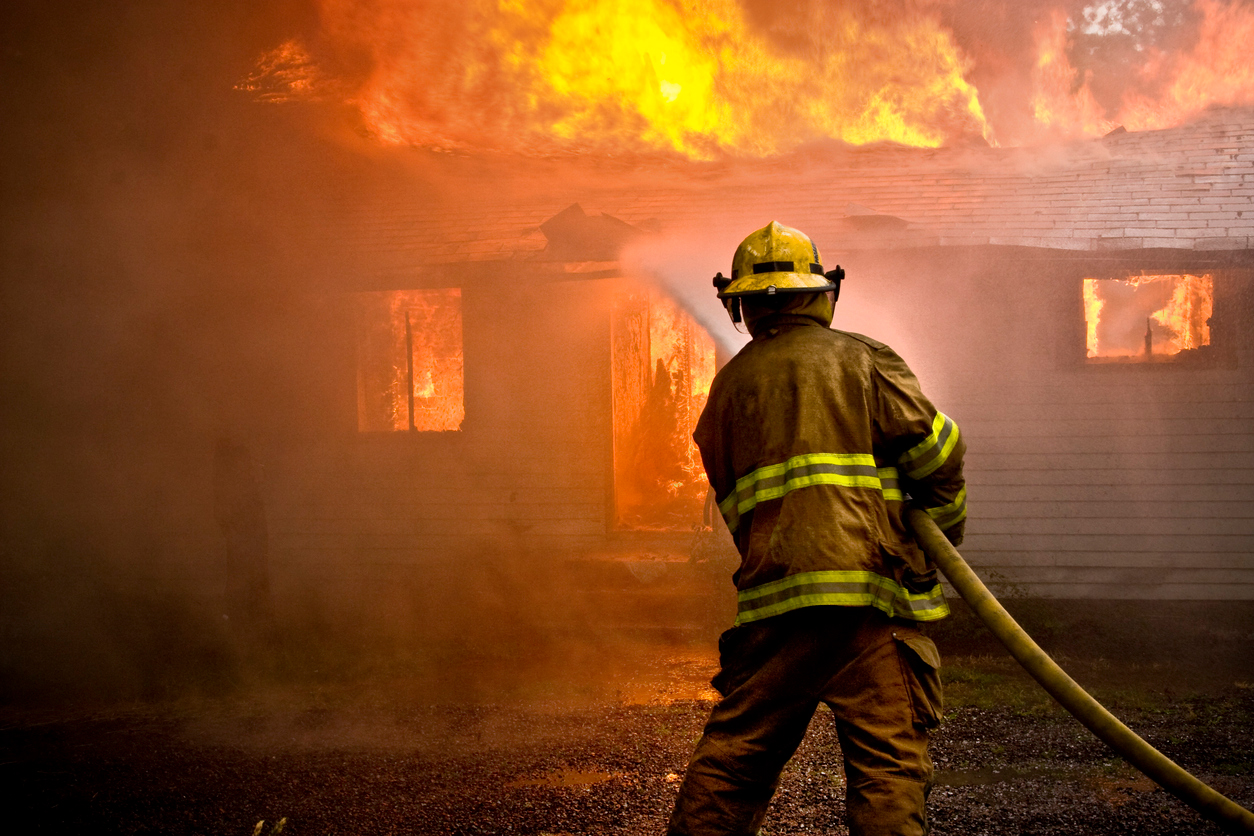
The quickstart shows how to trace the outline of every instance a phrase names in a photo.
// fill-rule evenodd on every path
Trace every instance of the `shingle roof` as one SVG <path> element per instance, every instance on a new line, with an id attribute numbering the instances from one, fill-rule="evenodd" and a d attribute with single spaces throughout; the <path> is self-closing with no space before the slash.
<path id="1" fill-rule="evenodd" d="M 1245 250 L 1254 248 L 1254 109 L 1214 109 L 1190 125 L 1159 131 L 1113 134 L 1101 139 L 1027 148 L 942 148 L 813 146 L 782 158 L 763 161 L 623 167 L 600 177 L 587 160 L 569 163 L 570 176 L 563 176 L 563 163 L 544 163 L 522 188 L 484 182 L 441 198 L 406 193 L 402 186 L 352 207 L 336 219 L 337 234 L 363 269 L 384 272 L 480 262 L 545 260 L 546 238 L 539 225 L 576 201 L 591 213 L 601 211 L 635 225 L 672 231 L 703 230 L 716 223 L 751 231 L 773 218 L 806 230 L 826 251 L 929 246 L 1007 245 L 1093 251 L 1175 248 L 1190 250 Z"/>

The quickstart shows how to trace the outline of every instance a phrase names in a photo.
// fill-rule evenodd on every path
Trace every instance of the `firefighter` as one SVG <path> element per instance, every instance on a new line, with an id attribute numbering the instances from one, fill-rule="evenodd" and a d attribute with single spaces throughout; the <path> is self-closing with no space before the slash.
<path id="1" fill-rule="evenodd" d="M 758 830 L 783 768 L 798 747 L 819 702 L 831 707 L 844 760 L 847 825 L 852 835 L 927 833 L 925 802 L 933 776 L 927 737 L 942 716 L 938 650 L 918 625 L 949 613 L 933 567 L 917 548 L 902 521 L 906 501 L 922 506 L 955 545 L 962 539 L 966 512 L 962 462 L 965 445 L 954 422 L 932 406 L 902 358 L 879 341 L 829 328 L 843 270 L 824 271 L 817 248 L 805 234 L 774 222 L 748 236 L 735 253 L 731 279 L 716 275 L 715 284 L 734 322 L 743 320 L 753 339 L 717 374 L 694 434 L 712 490 L 742 559 L 733 579 L 738 591 L 738 619 L 719 640 L 720 668 L 712 683 L 720 694 L 687 769 L 669 825 L 669 834 L 753 834 Z"/>

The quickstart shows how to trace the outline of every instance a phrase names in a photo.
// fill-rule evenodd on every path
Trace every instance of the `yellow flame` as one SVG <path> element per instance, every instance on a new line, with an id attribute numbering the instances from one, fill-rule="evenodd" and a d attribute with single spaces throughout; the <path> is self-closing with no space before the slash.
<path id="1" fill-rule="evenodd" d="M 414 388 L 413 393 L 416 398 L 433 398 L 436 394 L 436 388 L 434 380 L 433 370 L 429 367 L 415 370 L 413 385 Z"/>
<path id="2" fill-rule="evenodd" d="M 1171 331 L 1173 335 L 1167 353 L 1177 353 L 1182 350 L 1194 349 L 1210 343 L 1209 323 L 1213 310 L 1213 278 L 1209 275 L 1200 276 L 1187 275 L 1179 277 L 1173 289 L 1171 298 L 1165 307 L 1151 314 L 1152 319 Z"/>
<path id="3" fill-rule="evenodd" d="M 324 41 L 370 70 L 348 86 L 370 132 L 385 142 L 438 148 L 485 147 L 627 151 L 674 151 L 696 159 L 726 154 L 769 155 L 821 137 L 859 144 L 886 140 L 918 146 L 937 146 L 952 138 L 991 135 L 974 87 L 963 78 L 969 63 L 935 13 L 916 10 L 894 18 L 866 16 L 846 5 L 812 4 L 767 32 L 750 21 L 736 0 L 474 0 L 448 7 L 409 0 L 321 0 Z"/>
<path id="4" fill-rule="evenodd" d="M 359 111 L 367 133 L 386 143 L 438 149 L 495 149 L 530 152 L 675 152 L 693 158 L 775 154 L 812 140 L 832 138 L 855 144 L 885 141 L 928 147 L 979 136 L 996 144 L 975 88 L 966 78 L 973 64 L 941 17 L 951 0 L 893 0 L 892 11 L 867 3 L 802 2 L 777 14 L 751 13 L 747 0 L 464 0 L 455 4 L 423 0 L 320 0 L 317 60 L 295 39 L 264 54 L 238 88 L 266 101 L 345 100 Z M 1098 102 L 1093 77 L 1073 66 L 1072 24 L 1061 7 L 1044 13 L 1033 30 L 1035 52 L 1003 58 L 977 41 L 966 45 L 988 65 L 1021 63 L 1030 76 L 1034 139 L 1097 136 L 1120 124 L 1134 131 L 1180 125 L 1209 106 L 1254 104 L 1254 62 L 1247 57 L 1254 38 L 1254 7 L 1246 0 L 1191 0 L 1198 23 L 1196 43 L 1176 52 L 1145 46 L 1136 65 L 1103 82 L 1102 89 L 1126 88 L 1119 100 Z"/>
<path id="5" fill-rule="evenodd" d="M 1144 335 L 1148 319 L 1159 326 L 1152 334 L 1153 357 L 1167 357 L 1211 344 L 1209 322 L 1213 312 L 1214 283 L 1212 275 L 1170 274 L 1148 274 L 1120 279 L 1084 279 L 1083 290 L 1086 327 L 1086 355 L 1090 358 L 1144 358 Z M 1160 289 L 1145 295 L 1111 295 L 1110 291 L 1122 287 L 1140 288 L 1146 285 L 1160 285 Z M 1116 323 L 1111 326 L 1103 326 L 1104 315 L 1110 315 Z"/>
<path id="6" fill-rule="evenodd" d="M 1086 356 L 1091 358 L 1098 356 L 1099 350 L 1097 330 L 1105 302 L 1097 295 L 1097 279 L 1084 279 L 1083 290 L 1086 330 Z"/>

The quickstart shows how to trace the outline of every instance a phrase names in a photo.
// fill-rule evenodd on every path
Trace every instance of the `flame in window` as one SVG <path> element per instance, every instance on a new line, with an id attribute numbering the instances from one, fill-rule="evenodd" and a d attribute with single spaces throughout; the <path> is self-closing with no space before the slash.
<path id="1" fill-rule="evenodd" d="M 367 432 L 394 431 L 444 431 L 460 429 L 464 417 L 461 291 L 457 288 L 360 294 L 359 327 L 358 400 L 359 431 Z"/>
<path id="2" fill-rule="evenodd" d="M 1213 279 L 1211 275 L 1172 274 L 1135 276 L 1125 279 L 1084 279 L 1083 288 L 1086 328 L 1086 356 L 1091 360 L 1153 361 L 1177 357 L 1181 352 L 1195 350 L 1210 344 L 1210 320 L 1213 310 Z"/>
<path id="3" fill-rule="evenodd" d="M 612 330 L 612 368 L 616 523 L 622 527 L 657 530 L 687 530 L 701 519 L 708 489 L 699 453 L 691 437 L 715 374 L 715 347 L 707 333 L 667 297 L 655 290 L 637 288 L 619 293 L 614 300 Z"/>

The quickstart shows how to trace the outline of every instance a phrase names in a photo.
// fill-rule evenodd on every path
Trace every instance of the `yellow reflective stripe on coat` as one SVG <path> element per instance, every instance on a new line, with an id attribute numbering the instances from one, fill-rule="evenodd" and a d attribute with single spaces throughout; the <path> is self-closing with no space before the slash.
<path id="1" fill-rule="evenodd" d="M 888 501 L 904 502 L 904 494 L 900 487 L 899 474 L 895 467 L 879 467 L 877 471 L 884 497 Z"/>
<path id="2" fill-rule="evenodd" d="M 919 479 L 927 476 L 943 465 L 956 445 L 959 437 L 959 429 L 954 421 L 938 411 L 933 421 L 931 433 L 921 442 L 902 455 L 898 462 L 907 476 L 912 479 Z"/>
<path id="3" fill-rule="evenodd" d="M 945 530 L 966 518 L 966 499 L 967 493 L 965 486 L 960 490 L 956 499 L 952 502 L 942 506 L 924 509 L 928 516 L 932 518 L 940 529 Z"/>
<path id="4" fill-rule="evenodd" d="M 848 606 L 873 606 L 891 617 L 901 617 L 918 621 L 931 621 L 946 617 L 950 612 L 939 583 L 925 593 L 912 593 L 893 580 L 870 571 L 856 570 L 826 570 L 801 573 L 739 592 L 737 625 L 767 618 L 804 607 L 825 605 Z"/>
<path id="5" fill-rule="evenodd" d="M 869 454 L 846 454 L 812 453 L 795 456 L 782 463 L 762 467 L 737 480 L 734 491 L 719 501 L 719 508 L 729 528 L 733 533 L 737 530 L 740 517 L 761 502 L 779 498 L 796 489 L 822 485 L 880 490 L 888 500 L 902 501 L 903 495 L 899 486 L 897 469 L 877 467 L 874 457 Z"/>

